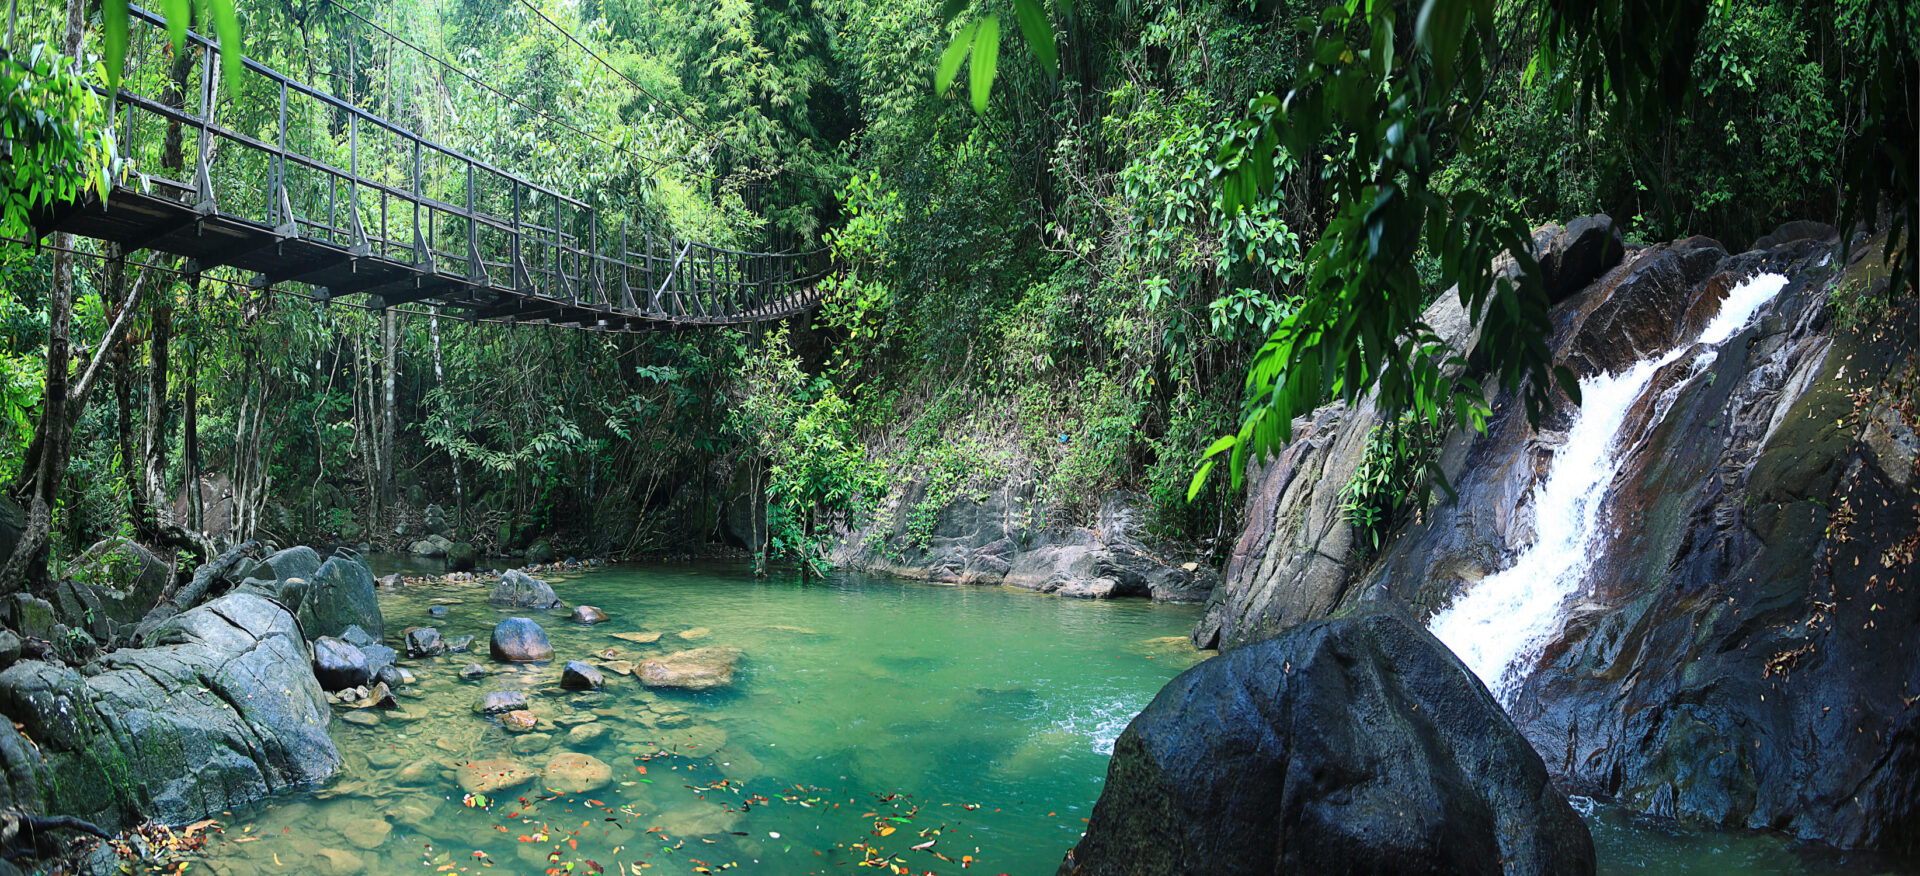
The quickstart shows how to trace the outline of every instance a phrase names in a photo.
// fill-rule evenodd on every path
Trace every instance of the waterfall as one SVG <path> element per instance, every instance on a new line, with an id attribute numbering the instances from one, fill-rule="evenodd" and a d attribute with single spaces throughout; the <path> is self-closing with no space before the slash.
<path id="1" fill-rule="evenodd" d="M 1600 509 L 1634 442 L 1620 433 L 1629 413 L 1660 369 L 1678 359 L 1697 343 L 1715 347 L 1690 363 L 1696 375 L 1717 359 L 1717 347 L 1739 332 L 1789 281 L 1780 274 L 1760 274 L 1737 285 L 1721 303 L 1718 313 L 1697 337 L 1656 358 L 1641 360 L 1617 374 L 1603 374 L 1580 380 L 1582 403 L 1575 414 L 1564 444 L 1553 456 L 1546 476 L 1532 491 L 1536 539 L 1510 566 L 1471 585 L 1431 619 L 1428 627 L 1506 704 L 1522 679 L 1516 667 L 1539 650 L 1560 627 L 1564 607 L 1577 592 L 1604 541 L 1595 537 Z M 1649 428 L 1661 421 L 1685 380 L 1659 398 Z"/>

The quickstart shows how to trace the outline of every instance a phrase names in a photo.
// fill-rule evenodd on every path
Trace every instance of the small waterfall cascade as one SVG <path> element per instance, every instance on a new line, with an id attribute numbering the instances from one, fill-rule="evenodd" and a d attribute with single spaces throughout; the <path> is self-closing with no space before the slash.
<path id="1" fill-rule="evenodd" d="M 1604 541 L 1596 537 L 1601 506 L 1636 442 L 1635 436 L 1620 434 L 1630 412 L 1649 387 L 1657 372 L 1700 344 L 1712 346 L 1691 361 L 1694 375 L 1707 369 L 1717 357 L 1718 346 L 1742 330 L 1762 306 L 1779 294 L 1789 280 L 1780 274 L 1759 274 L 1737 285 L 1722 302 L 1715 318 L 1693 339 L 1658 357 L 1641 360 L 1619 373 L 1597 375 L 1580 381 L 1582 402 L 1567 433 L 1565 444 L 1555 453 L 1545 476 L 1532 492 L 1536 539 L 1508 568 L 1474 583 L 1431 619 L 1428 627 L 1507 705 L 1524 675 L 1518 669 L 1556 633 Z M 1659 423 L 1687 381 L 1679 381 L 1657 401 L 1648 429 Z"/>

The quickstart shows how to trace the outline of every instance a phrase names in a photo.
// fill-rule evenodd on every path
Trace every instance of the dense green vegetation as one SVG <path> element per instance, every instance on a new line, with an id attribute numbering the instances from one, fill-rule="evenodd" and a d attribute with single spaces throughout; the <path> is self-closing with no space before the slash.
<path id="1" fill-rule="evenodd" d="M 191 282 L 174 262 L 75 241 L 23 245 L 25 212 L 76 187 L 12 187 L 0 260 L 0 473 L 22 504 L 50 495 L 54 557 L 121 530 L 159 539 L 182 486 L 218 472 L 236 535 L 394 544 L 430 503 L 448 507 L 464 540 L 507 551 L 547 538 L 563 551 L 623 554 L 680 550 L 725 538 L 815 558 L 832 524 L 879 510 L 910 479 L 924 485 L 906 519 L 924 536 L 942 504 L 1005 481 L 1036 484 L 1046 521 L 1084 521 L 1114 489 L 1140 492 L 1158 533 L 1226 548 L 1240 496 L 1224 477 L 1187 496 L 1200 453 L 1243 425 L 1248 368 L 1257 399 L 1290 394 L 1262 428 L 1270 445 L 1294 413 L 1388 375 L 1377 346 L 1302 380 L 1288 343 L 1354 314 L 1413 315 L 1451 282 L 1485 283 L 1486 260 L 1534 224 L 1605 210 L 1642 241 L 1705 233 L 1738 248 L 1786 219 L 1838 219 L 1857 163 L 1880 169 L 1871 189 L 1911 193 L 1915 10 L 1866 0 L 1733 0 L 1693 7 L 1684 40 L 1646 52 L 1691 83 L 1650 108 L 1633 88 L 1593 89 L 1610 59 L 1517 4 L 1487 4 L 1434 55 L 1410 50 L 1427 38 L 1418 4 L 1130 2 L 1048 6 L 1049 42 L 1030 2 L 953 14 L 933 2 L 640 0 L 276 0 L 238 5 L 238 34 L 250 55 L 441 142 L 584 200 L 655 233 L 743 247 L 785 233 L 829 242 L 840 265 L 822 310 L 787 327 L 635 337 L 462 323 L 429 312 L 368 312 L 255 290 L 221 271 Z M 67 9 L 27 2 L 4 61 L 10 178 L 183 176 L 179 133 L 145 136 L 123 156 L 95 135 L 102 109 L 58 63 Z M 1427 419 L 1384 434 L 1353 506 L 1372 530 L 1409 508 L 1426 429 L 1479 393 L 1472 385 L 1436 393 L 1422 377 L 1386 389 L 1420 399 Z M 100 400 L 75 397 L 70 463 L 43 465 L 47 390 L 84 371 L 101 349 Z M 165 40 L 135 28 L 120 76 L 138 94 L 185 93 L 186 73 Z M 321 105 L 300 106 L 288 136 L 304 149 L 342 155 L 347 134 Z M 268 130 L 276 101 L 229 81 L 220 112 L 236 127 Z M 1488 319 L 1517 347 L 1540 334 L 1543 312 L 1492 303 Z M 1402 186 L 1419 210 L 1383 244 L 1381 186 Z M 102 57 L 111 4 L 83 6 L 84 52 Z M 1501 376 L 1545 392 L 1545 364 L 1520 356 Z M 990 89 L 981 80 L 988 16 L 1002 32 Z M 1273 98 L 1297 87 L 1333 96 L 1309 113 Z M 1446 359 L 1415 333 L 1393 343 L 1414 361 Z M 60 130 L 30 131 L 20 121 L 49 106 Z M 428 181 L 451 197 L 461 183 L 450 173 Z M 56 306 L 61 283 L 71 285 L 72 317 Z"/>

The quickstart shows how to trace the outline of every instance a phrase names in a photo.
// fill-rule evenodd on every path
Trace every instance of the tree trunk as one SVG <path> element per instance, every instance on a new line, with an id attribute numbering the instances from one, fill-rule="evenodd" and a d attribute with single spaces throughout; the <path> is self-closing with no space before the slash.
<path id="1" fill-rule="evenodd" d="M 456 535 L 463 530 L 466 513 L 465 494 L 460 459 L 451 446 L 448 450 L 452 471 L 456 504 L 452 525 Z M 438 316 L 438 307 L 432 307 L 430 311 L 430 336 L 436 387 L 444 387 L 444 377 Z"/>
<path id="2" fill-rule="evenodd" d="M 162 528 L 162 520 L 171 512 L 166 487 L 168 421 L 172 414 L 168 403 L 171 336 L 173 332 L 174 308 L 171 294 L 160 295 L 152 308 L 149 326 L 149 352 L 150 364 L 142 472 L 145 515 L 135 518 L 135 530 L 146 539 L 156 538 Z M 198 278 L 197 274 L 191 278 L 188 295 L 198 294 Z"/>
<path id="3" fill-rule="evenodd" d="M 29 567 L 46 543 L 52 524 L 52 509 L 62 486 L 72 425 L 68 405 L 68 379 L 71 339 L 73 276 L 72 236 L 63 232 L 54 236 L 52 288 L 49 295 L 49 317 L 45 385 L 40 422 L 28 457 L 11 492 L 29 508 L 26 531 L 0 569 L 0 593 L 13 592 L 23 584 Z M 77 59 L 84 31 L 84 0 L 68 0 L 66 46 L 68 56 Z"/>
<path id="4" fill-rule="evenodd" d="M 380 487 L 382 507 L 391 510 L 395 504 L 394 448 L 396 424 L 396 373 L 398 346 L 398 312 L 390 307 L 383 311 L 383 350 L 380 440 Z"/>

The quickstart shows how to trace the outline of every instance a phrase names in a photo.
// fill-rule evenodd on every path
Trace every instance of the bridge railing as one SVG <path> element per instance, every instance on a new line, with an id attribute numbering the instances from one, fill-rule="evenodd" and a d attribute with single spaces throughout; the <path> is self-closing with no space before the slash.
<path id="1" fill-rule="evenodd" d="M 133 159 L 141 189 L 193 206 L 198 214 L 241 220 L 272 231 L 272 238 L 323 241 L 363 258 L 401 264 L 442 282 L 399 290 L 335 283 L 324 297 L 370 292 L 386 304 L 430 298 L 492 317 L 539 313 L 543 303 L 676 322 L 741 322 L 787 315 L 817 304 L 816 284 L 831 269 L 826 251 L 779 240 L 762 253 L 656 238 L 579 199 L 438 143 L 326 89 L 317 88 L 247 57 L 242 59 L 242 82 L 220 83 L 219 44 L 190 28 L 179 48 L 170 45 L 163 16 L 136 6 L 129 11 L 136 25 L 121 88 L 110 96 L 111 121 L 122 155 Z M 293 268 L 254 277 L 257 285 L 308 281 L 317 272 Z M 217 255 L 202 259 L 202 269 L 222 263 Z M 354 70 L 348 64 L 346 91 L 352 95 Z"/>

